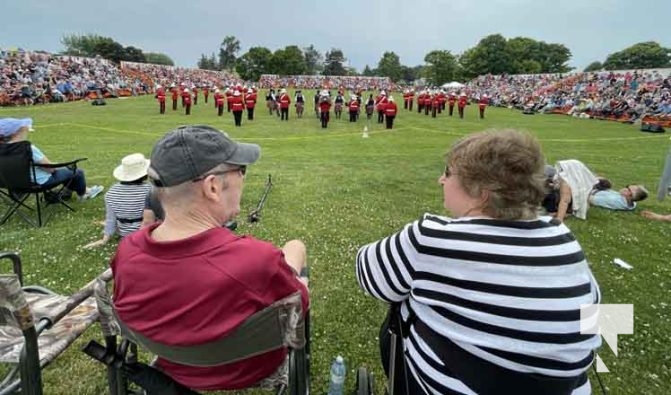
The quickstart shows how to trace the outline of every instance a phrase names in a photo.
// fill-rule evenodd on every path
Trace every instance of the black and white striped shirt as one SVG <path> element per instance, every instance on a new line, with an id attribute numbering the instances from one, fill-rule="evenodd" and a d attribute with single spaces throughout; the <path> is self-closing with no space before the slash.
<path id="1" fill-rule="evenodd" d="M 462 361 L 457 368 L 433 351 L 448 343 L 475 362 L 472 369 L 487 365 L 523 373 L 562 378 L 581 377 L 572 394 L 590 394 L 591 388 L 584 374 L 594 360 L 594 350 L 601 345 L 600 335 L 580 334 L 580 306 L 599 302 L 600 296 L 598 286 L 588 266 L 581 248 L 568 228 L 563 225 L 553 225 L 545 218 L 529 221 L 509 221 L 480 218 L 453 219 L 427 214 L 394 235 L 362 247 L 357 254 L 357 278 L 361 287 L 372 296 L 387 302 L 402 302 L 401 311 L 404 321 L 410 325 L 410 332 L 404 343 L 406 361 L 410 371 L 427 394 L 476 394 L 465 378 L 454 373 L 472 362 Z M 434 335 L 429 338 L 418 334 L 418 323 Z"/>
<path id="2" fill-rule="evenodd" d="M 146 197 L 151 189 L 151 185 L 146 183 L 138 184 L 123 184 L 117 183 L 110 188 L 105 195 L 106 219 L 104 233 L 108 236 L 112 236 L 116 232 L 122 237 L 139 229 L 142 219 Z"/>

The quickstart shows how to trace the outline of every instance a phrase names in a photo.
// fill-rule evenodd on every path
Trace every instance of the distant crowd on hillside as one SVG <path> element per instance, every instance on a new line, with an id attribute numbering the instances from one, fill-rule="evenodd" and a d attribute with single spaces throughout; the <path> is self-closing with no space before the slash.
<path id="1" fill-rule="evenodd" d="M 262 75 L 258 82 L 245 82 L 229 72 L 184 68 L 162 65 L 128 62 L 122 62 L 119 66 L 105 59 L 55 55 L 44 52 L 0 49 L 0 106 L 37 104 L 68 101 L 97 96 L 112 97 L 153 93 L 157 85 L 170 86 L 174 84 L 187 87 L 225 87 L 242 85 L 253 86 L 257 84 L 259 89 L 280 88 L 309 89 L 384 90 L 390 92 L 408 89 L 396 85 L 387 77 L 298 75 L 292 76 Z M 578 117 L 610 119 L 626 122 L 650 120 L 671 126 L 671 69 L 662 69 L 556 74 L 516 75 L 486 75 L 478 77 L 450 93 L 467 95 L 473 102 L 487 94 L 490 105 L 517 108 L 527 112 L 562 113 Z M 416 87 L 416 90 L 424 90 L 428 87 Z"/>
<path id="2" fill-rule="evenodd" d="M 309 89 L 332 89 L 343 88 L 353 91 L 358 88 L 369 91 L 378 90 L 396 90 L 396 87 L 389 77 L 350 76 L 335 76 L 303 75 L 281 76 L 277 75 L 265 74 L 260 77 L 259 84 L 260 88 L 286 88 Z"/>
<path id="3" fill-rule="evenodd" d="M 202 86 L 206 84 L 210 86 L 241 83 L 230 73 L 128 62 L 124 62 L 119 66 L 101 57 L 89 58 L 55 55 L 40 51 L 10 50 L 0 49 L 0 106 L 29 105 L 79 100 L 84 98 L 130 96 L 154 92 L 155 85 L 160 84 L 178 83 Z"/>
<path id="4" fill-rule="evenodd" d="M 481 76 L 469 82 L 466 87 L 471 97 L 475 98 L 487 93 L 492 105 L 511 107 L 530 112 L 561 113 L 583 118 L 596 118 L 609 119 L 625 122 L 635 122 L 641 120 L 661 121 L 671 123 L 671 69 L 610 71 L 564 74 L 514 75 L 489 75 Z"/>

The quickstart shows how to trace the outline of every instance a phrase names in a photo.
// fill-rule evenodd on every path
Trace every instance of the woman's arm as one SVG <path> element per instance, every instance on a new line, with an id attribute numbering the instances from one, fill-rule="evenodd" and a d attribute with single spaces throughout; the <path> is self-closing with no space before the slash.
<path id="1" fill-rule="evenodd" d="M 411 289 L 412 276 L 414 272 L 411 262 L 416 253 L 410 238 L 419 221 L 406 226 L 402 231 L 373 243 L 364 246 L 359 249 L 356 259 L 356 276 L 361 288 L 372 296 L 389 303 L 402 301 L 409 298 Z"/>

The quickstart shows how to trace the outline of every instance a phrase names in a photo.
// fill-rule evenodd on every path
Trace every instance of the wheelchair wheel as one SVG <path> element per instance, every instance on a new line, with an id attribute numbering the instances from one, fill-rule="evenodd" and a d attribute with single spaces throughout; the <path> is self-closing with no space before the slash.
<path id="1" fill-rule="evenodd" d="M 372 372 L 368 372 L 365 367 L 359 367 L 357 374 L 356 395 L 374 395 L 374 378 Z"/>

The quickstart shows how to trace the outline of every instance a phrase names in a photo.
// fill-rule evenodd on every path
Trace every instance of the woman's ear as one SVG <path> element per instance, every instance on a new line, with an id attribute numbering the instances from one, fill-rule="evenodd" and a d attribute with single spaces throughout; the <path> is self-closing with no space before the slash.
<path id="1" fill-rule="evenodd" d="M 490 191 L 485 189 L 482 189 L 480 193 L 480 199 L 483 207 L 485 207 L 490 198 Z"/>

